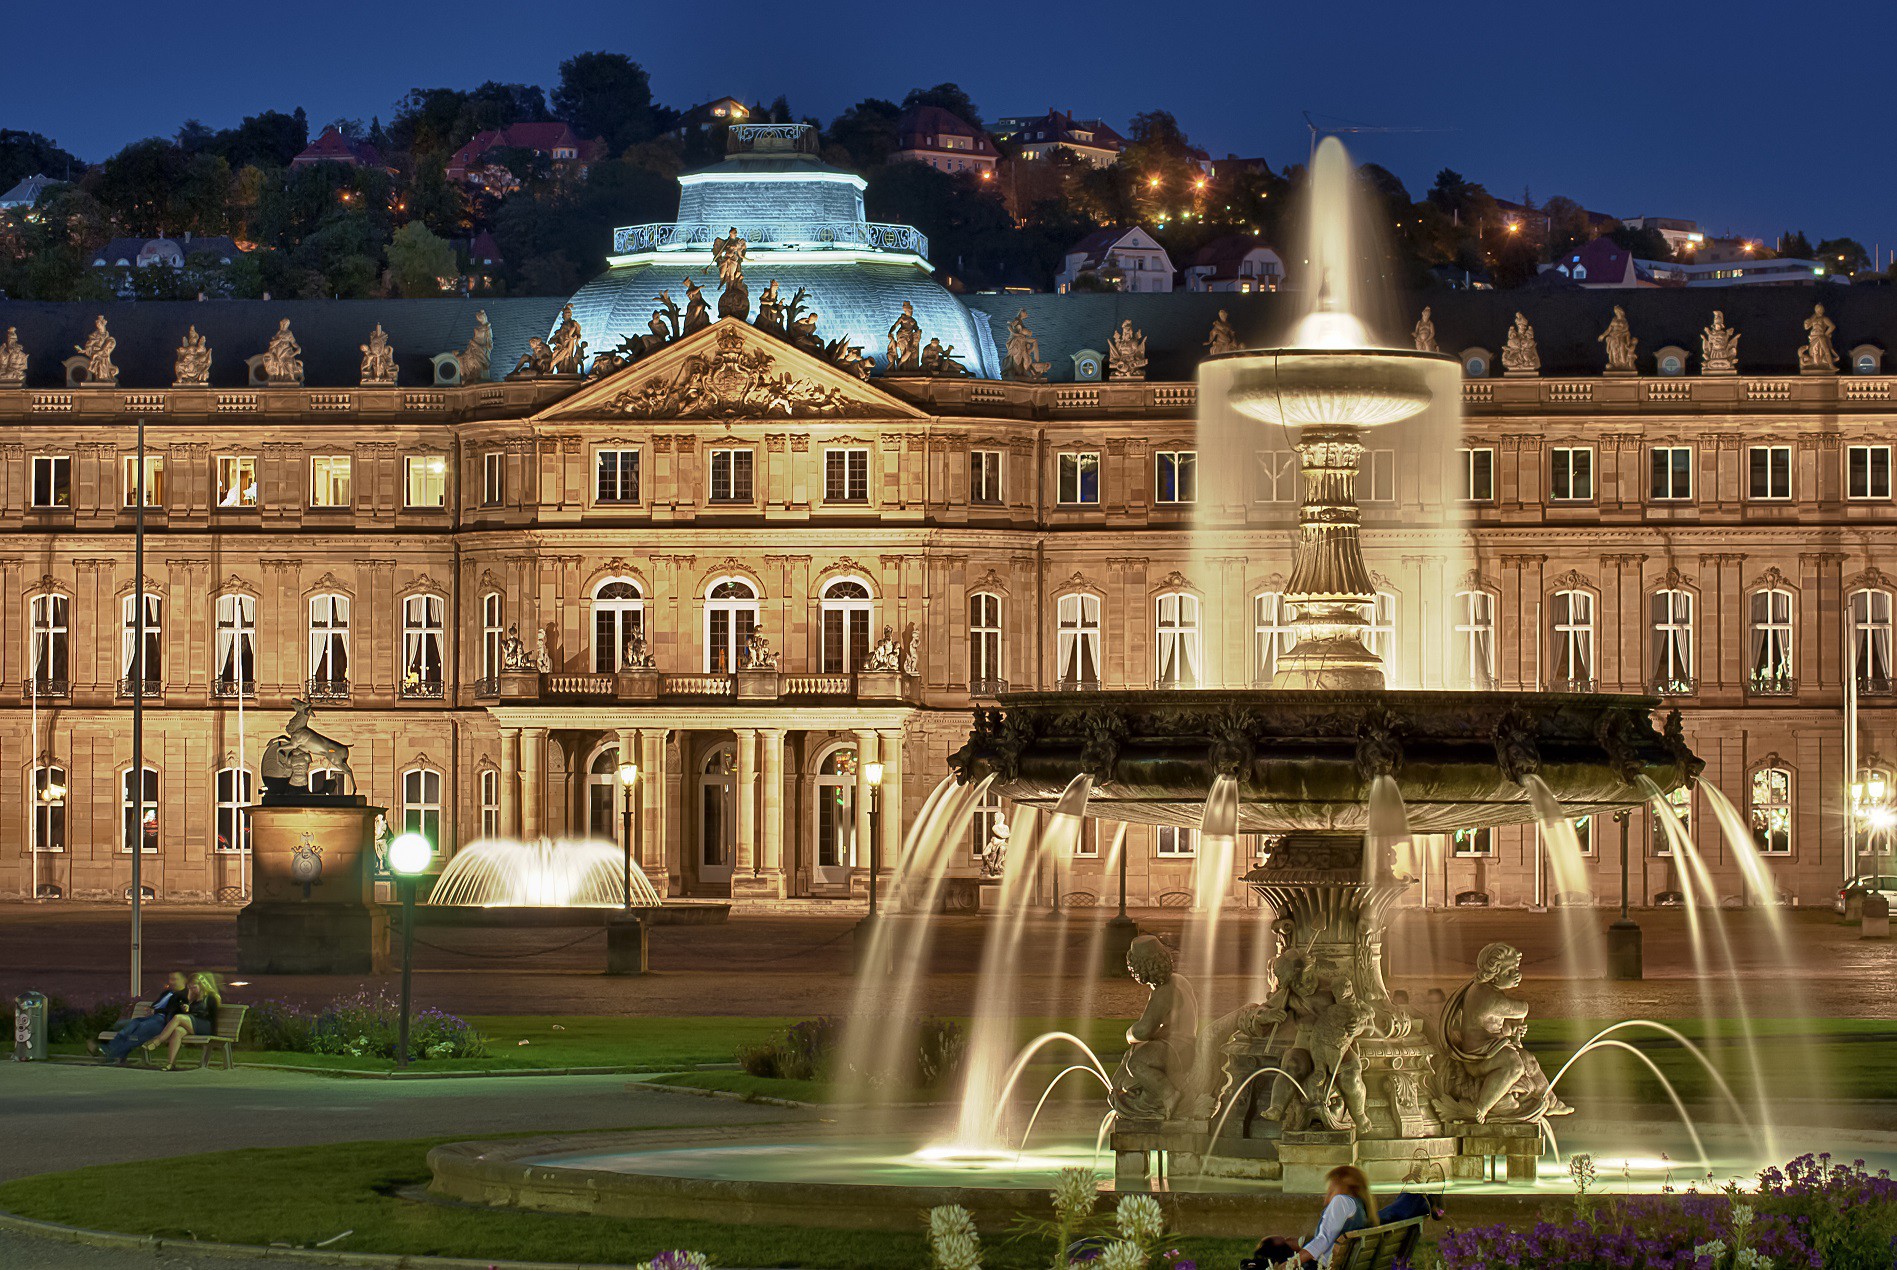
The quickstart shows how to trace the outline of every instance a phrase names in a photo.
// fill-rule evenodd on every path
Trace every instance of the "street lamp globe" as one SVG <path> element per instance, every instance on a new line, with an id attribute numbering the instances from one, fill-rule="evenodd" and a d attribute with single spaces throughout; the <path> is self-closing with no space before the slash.
<path id="1" fill-rule="evenodd" d="M 426 837 L 416 832 L 407 832 L 400 835 L 391 842 L 388 849 L 388 858 L 391 869 L 399 875 L 410 876 L 420 874 L 426 870 L 433 858 L 433 848 Z"/>
<path id="2" fill-rule="evenodd" d="M 865 765 L 865 778 L 870 787 L 879 787 L 882 782 L 884 769 L 883 763 L 871 761 Z"/>
<path id="3" fill-rule="evenodd" d="M 638 776 L 638 768 L 635 763 L 627 762 L 619 764 L 617 770 L 618 778 L 623 785 L 629 788 L 636 783 Z"/>

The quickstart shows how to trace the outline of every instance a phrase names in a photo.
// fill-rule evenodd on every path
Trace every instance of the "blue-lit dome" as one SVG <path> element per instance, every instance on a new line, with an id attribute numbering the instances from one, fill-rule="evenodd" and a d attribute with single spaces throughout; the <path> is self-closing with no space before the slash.
<path id="1" fill-rule="evenodd" d="M 847 333 L 884 370 L 888 331 L 906 301 L 911 303 L 924 340 L 939 338 L 975 377 L 999 378 L 1000 360 L 986 315 L 972 312 L 930 277 L 926 237 L 910 226 L 866 222 L 862 178 L 823 162 L 815 153 L 815 131 L 805 124 L 746 124 L 730 128 L 730 152 L 720 164 L 682 175 L 679 221 L 619 228 L 607 272 L 585 285 L 570 301 L 591 352 L 609 351 L 626 338 L 644 336 L 661 290 L 683 305 L 687 277 L 697 282 L 715 311 L 719 289 L 711 242 L 734 227 L 747 244 L 744 274 L 756 317 L 756 299 L 774 279 L 785 301 L 804 288 L 806 308 L 818 314 L 817 335 L 827 342 Z"/>

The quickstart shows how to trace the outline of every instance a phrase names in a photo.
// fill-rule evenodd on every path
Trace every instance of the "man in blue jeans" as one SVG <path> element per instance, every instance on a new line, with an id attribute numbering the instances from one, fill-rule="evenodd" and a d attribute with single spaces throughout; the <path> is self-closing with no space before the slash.
<path id="1" fill-rule="evenodd" d="M 152 1002 L 152 1014 L 143 1018 L 120 1020 L 115 1026 L 115 1036 L 105 1046 L 99 1058 L 100 1064 L 123 1063 L 134 1049 L 151 1041 L 160 1035 L 171 1018 L 187 1007 L 186 995 L 187 977 L 183 971 L 173 971 L 168 977 L 167 990 Z M 88 1038 L 88 1048 L 96 1052 L 99 1048 L 95 1039 Z"/>

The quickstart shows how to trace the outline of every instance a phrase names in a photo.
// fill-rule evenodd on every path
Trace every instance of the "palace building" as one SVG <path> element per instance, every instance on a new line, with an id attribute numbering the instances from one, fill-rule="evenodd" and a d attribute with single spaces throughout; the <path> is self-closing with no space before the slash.
<path id="1" fill-rule="evenodd" d="M 796 907 L 861 901 L 873 822 L 887 869 L 980 709 L 1007 691 L 1245 685 L 1268 680 L 1288 634 L 1280 598 L 1299 492 L 1284 438 L 1262 435 L 1241 461 L 1211 454 L 1198 423 L 1200 366 L 1222 309 L 1246 346 L 1282 339 L 1301 309 L 1292 292 L 954 297 L 931 280 L 920 233 L 864 221 L 860 179 L 820 163 L 798 125 L 737 125 L 727 161 L 682 178 L 680 221 L 620 231 L 609 269 L 570 300 L 0 304 L 27 364 L 17 383 L 0 348 L 0 780 L 0 896 L 122 899 L 136 848 L 154 899 L 239 902 L 247 889 L 247 814 L 264 748 L 299 698 L 350 752 L 363 794 L 449 853 L 483 836 L 602 837 L 625 833 L 620 757 L 637 757 L 639 861 L 662 893 Z M 1890 815 L 1864 778 L 1893 769 L 1893 383 L 1881 362 L 1897 333 L 1897 301 L 1881 290 L 1824 287 L 1736 293 L 1466 293 L 1405 299 L 1389 325 L 1400 332 L 1430 303 L 1437 342 L 1463 364 L 1461 437 L 1432 463 L 1372 448 L 1359 491 L 1392 685 L 1656 693 L 1681 709 L 1688 738 L 1759 841 L 1785 897 L 1820 905 L 1886 849 Z M 1121 848 L 1134 905 L 1185 903 L 1198 849 L 1191 831 L 1097 824 L 1043 893 L 1048 903 L 1113 904 Z M 1534 829 L 1508 828 L 1444 840 L 1415 903 L 1515 905 L 1560 903 Z M 1684 885 L 1651 812 L 1627 823 L 1632 903 L 1664 903 Z M 1729 901 L 1756 899 L 1701 790 L 1675 803 Z M 1619 904 L 1621 826 L 1582 823 L 1597 903 Z M 145 444 L 144 683 L 133 684 L 138 605 L 133 565 L 140 426 Z M 1618 298 L 1640 343 L 1635 373 L 1605 374 L 1600 341 Z M 1700 339 L 1716 308 L 1744 338 L 1734 374 L 1706 373 Z M 1836 373 L 1798 365 L 1815 297 L 1835 324 Z M 1026 822 L 998 802 L 972 810 L 962 875 L 973 880 L 998 818 Z M 1503 345 L 1518 307 L 1533 328 L 1538 370 L 1503 374 Z M 1144 338 L 1145 378 L 1112 377 L 1123 322 Z M 1032 331 L 1047 379 L 1023 378 L 1009 325 Z M 131 772 L 130 696 L 145 694 L 144 771 Z M 211 352 L 208 378 L 176 353 L 191 328 Z M 1454 543 L 1429 524 L 1444 503 L 1467 518 Z M 879 763 L 883 813 L 872 822 L 870 772 Z M 559 373 L 584 339 L 586 374 Z M 101 315 L 116 348 L 90 340 Z"/>

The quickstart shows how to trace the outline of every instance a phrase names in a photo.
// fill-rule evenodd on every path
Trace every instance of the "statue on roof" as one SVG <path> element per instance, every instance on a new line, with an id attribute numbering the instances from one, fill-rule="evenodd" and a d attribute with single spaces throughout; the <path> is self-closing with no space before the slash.
<path id="1" fill-rule="evenodd" d="M 850 337 L 846 334 L 824 345 L 823 355 L 836 366 L 864 380 L 869 380 L 873 368 L 873 359 L 866 354 L 862 345 L 848 342 Z"/>
<path id="2" fill-rule="evenodd" d="M 760 329 L 773 334 L 782 335 L 785 329 L 785 306 L 779 294 L 777 280 L 771 279 L 759 297 L 754 325 Z"/>
<path id="3" fill-rule="evenodd" d="M 1737 352 L 1740 334 L 1736 329 L 1727 326 L 1722 311 L 1714 311 L 1712 324 L 1702 330 L 1701 340 L 1702 358 L 1701 375 L 1731 375 L 1737 373 Z"/>
<path id="4" fill-rule="evenodd" d="M 493 331 L 487 316 L 483 310 L 476 313 L 474 331 L 464 350 L 456 355 L 461 380 L 464 384 L 482 382 L 487 379 L 490 369 L 493 340 Z"/>
<path id="5" fill-rule="evenodd" d="M 397 380 L 398 372 L 395 356 L 387 336 L 381 325 L 377 323 L 371 333 L 367 343 L 358 346 L 362 356 L 360 368 L 360 381 L 363 386 L 394 386 Z"/>
<path id="6" fill-rule="evenodd" d="M 912 302 L 904 300 L 900 314 L 888 331 L 886 373 L 893 374 L 920 369 L 921 329 L 915 317 Z"/>
<path id="7" fill-rule="evenodd" d="M 1801 374 L 1830 374 L 1836 372 L 1838 359 L 1833 342 L 1836 324 L 1827 316 L 1823 304 L 1815 304 L 1812 315 L 1802 323 L 1807 333 L 1807 343 L 1799 350 L 1799 363 Z"/>
<path id="8" fill-rule="evenodd" d="M 682 334 L 688 335 L 710 325 L 709 307 L 703 296 L 702 288 L 698 286 L 692 278 L 686 277 L 684 281 L 687 300 L 683 317 Z"/>
<path id="9" fill-rule="evenodd" d="M 718 308 L 719 317 L 737 317 L 742 320 L 749 317 L 749 296 L 743 273 L 743 266 L 748 246 L 734 225 L 723 238 L 714 238 L 712 244 L 712 257 L 719 274 L 721 289 Z"/>
<path id="10" fill-rule="evenodd" d="M 1623 307 L 1616 305 L 1613 309 L 1613 316 L 1606 330 L 1597 339 L 1605 345 L 1607 357 L 1606 373 L 1610 375 L 1630 375 L 1636 373 L 1637 339 L 1632 335 L 1627 317 Z"/>
<path id="11" fill-rule="evenodd" d="M 1502 354 L 1502 360 L 1506 375 L 1517 376 L 1530 376 L 1539 374 L 1540 360 L 1534 331 L 1523 313 L 1519 311 L 1515 314 Z"/>
<path id="12" fill-rule="evenodd" d="M 529 336 L 528 348 L 508 375 L 508 379 L 538 378 L 552 373 L 553 349 L 541 336 Z"/>
<path id="13" fill-rule="evenodd" d="M 1215 357 L 1239 351 L 1241 346 L 1235 328 L 1230 324 L 1228 310 L 1220 309 L 1217 316 L 1204 343 L 1208 350 L 1209 356 Z"/>
<path id="14" fill-rule="evenodd" d="M 28 355 L 19 341 L 16 327 L 9 326 L 4 344 L 0 344 L 0 387 L 19 387 L 23 385 L 28 363 Z"/>
<path id="15" fill-rule="evenodd" d="M 817 333 L 819 314 L 812 310 L 800 314 L 791 322 L 787 334 L 791 343 L 803 351 L 820 356 L 824 351 L 824 343 Z"/>
<path id="16" fill-rule="evenodd" d="M 1027 324 L 1027 315 L 1024 308 L 1009 323 L 1002 376 L 1007 379 L 1030 382 L 1043 382 L 1052 363 L 1039 361 L 1040 352 L 1038 339 Z"/>
<path id="17" fill-rule="evenodd" d="M 1436 353 L 1441 351 L 1438 345 L 1435 327 L 1432 318 L 1432 309 L 1425 305 L 1413 330 L 1413 340 L 1416 351 L 1428 353 Z"/>
<path id="18" fill-rule="evenodd" d="M 582 337 L 581 326 L 574 316 L 571 303 L 563 306 L 561 318 L 549 342 L 552 352 L 551 374 L 581 375 L 585 364 L 586 344 Z"/>
<path id="19" fill-rule="evenodd" d="M 667 290 L 662 290 L 657 297 L 657 307 L 653 310 L 648 323 L 648 334 L 639 338 L 639 355 L 647 355 L 657 351 L 670 341 L 679 337 L 681 330 L 681 311 Z"/>
<path id="20" fill-rule="evenodd" d="M 202 387 L 207 385 L 212 359 L 212 352 L 205 337 L 192 324 L 174 356 L 174 387 Z"/>
<path id="21" fill-rule="evenodd" d="M 85 381 L 89 386 L 110 387 L 116 385 L 118 369 L 111 359 L 116 346 L 116 339 L 109 333 L 105 316 L 101 315 L 95 318 L 95 323 L 84 344 L 75 346 L 75 351 L 86 359 Z"/>
<path id="22" fill-rule="evenodd" d="M 1111 379 L 1145 379 L 1148 361 L 1146 339 L 1143 332 L 1135 329 L 1130 319 L 1123 319 L 1119 327 L 1110 337 L 1108 349 L 1108 374 Z"/>
<path id="23" fill-rule="evenodd" d="M 925 375 L 949 377 L 964 376 L 968 373 L 966 368 L 954 355 L 954 345 L 942 345 L 940 338 L 932 336 L 921 352 L 919 367 Z"/>
<path id="24" fill-rule="evenodd" d="M 267 381 L 274 386 L 298 386 L 302 384 L 304 372 L 300 346 L 291 331 L 291 320 L 283 317 L 275 334 L 271 337 L 263 357 L 263 366 Z"/>

